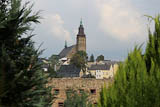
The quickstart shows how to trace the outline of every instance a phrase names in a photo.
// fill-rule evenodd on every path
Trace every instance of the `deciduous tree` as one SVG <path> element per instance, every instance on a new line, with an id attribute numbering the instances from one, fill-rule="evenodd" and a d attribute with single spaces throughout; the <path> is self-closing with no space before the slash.
<path id="1" fill-rule="evenodd" d="M 103 61 L 104 60 L 104 56 L 102 55 L 101 55 L 97 57 L 96 61 Z"/>
<path id="2" fill-rule="evenodd" d="M 64 106 L 67 107 L 91 107 L 91 104 L 89 102 L 88 95 L 84 92 L 81 93 L 81 94 L 76 91 L 72 90 L 69 90 L 72 92 L 66 93 L 67 97 L 67 98 L 64 103 Z"/>
<path id="3" fill-rule="evenodd" d="M 76 53 L 76 55 L 75 53 L 71 59 L 70 63 L 74 65 L 78 68 L 83 69 L 81 70 L 85 71 L 87 60 L 87 53 L 83 51 L 80 51 Z"/>

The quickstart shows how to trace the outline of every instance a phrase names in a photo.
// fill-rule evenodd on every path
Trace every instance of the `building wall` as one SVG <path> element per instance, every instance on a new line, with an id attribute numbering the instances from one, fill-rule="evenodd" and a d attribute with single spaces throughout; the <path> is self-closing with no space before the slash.
<path id="1" fill-rule="evenodd" d="M 101 90 L 101 89 L 104 85 L 109 86 L 107 85 L 113 81 L 110 79 L 101 79 L 85 78 L 54 78 L 50 81 L 49 85 L 53 87 L 52 92 L 54 94 L 56 90 L 59 90 L 59 94 L 54 96 L 55 97 L 54 102 L 52 106 L 53 107 L 58 107 L 58 103 L 63 103 L 65 101 L 66 97 L 66 90 L 68 89 L 72 89 L 77 91 L 78 92 L 80 91 L 78 90 L 83 90 L 89 94 L 89 98 L 92 103 L 96 103 L 98 99 L 99 95 L 99 93 Z M 95 93 L 91 93 L 91 90 L 95 90 L 96 91 Z"/>
<path id="2" fill-rule="evenodd" d="M 89 70 L 88 72 L 92 73 L 90 74 L 96 77 L 96 79 L 100 79 L 109 78 L 113 77 L 114 73 L 112 69 L 108 70 Z"/>
<path id="3" fill-rule="evenodd" d="M 103 78 L 112 78 L 114 74 L 115 73 L 111 70 L 106 70 L 104 71 L 103 72 Z"/>
<path id="4" fill-rule="evenodd" d="M 86 37 L 81 36 L 77 36 L 77 51 L 85 51 L 86 53 Z"/>

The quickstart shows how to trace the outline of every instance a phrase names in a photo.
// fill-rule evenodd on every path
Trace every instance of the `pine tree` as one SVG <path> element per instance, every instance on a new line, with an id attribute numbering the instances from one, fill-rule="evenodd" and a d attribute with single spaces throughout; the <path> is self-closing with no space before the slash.
<path id="1" fill-rule="evenodd" d="M 38 19 L 40 18 L 38 14 L 39 12 L 36 13 L 32 15 L 32 6 L 34 5 L 29 6 L 29 2 L 25 3 L 25 5 L 21 7 L 21 0 L 2 0 L 0 3 L 0 107 L 46 107 L 51 106 L 52 102 L 51 87 L 47 86 L 48 78 L 48 77 L 44 75 L 44 73 L 40 71 L 40 65 L 38 61 L 39 56 L 42 52 L 34 48 L 34 42 L 30 38 L 34 35 L 29 34 L 29 31 L 31 31 L 31 23 L 39 23 Z"/>
<path id="2" fill-rule="evenodd" d="M 90 57 L 90 61 L 93 62 L 94 62 L 94 57 L 93 53 Z"/>

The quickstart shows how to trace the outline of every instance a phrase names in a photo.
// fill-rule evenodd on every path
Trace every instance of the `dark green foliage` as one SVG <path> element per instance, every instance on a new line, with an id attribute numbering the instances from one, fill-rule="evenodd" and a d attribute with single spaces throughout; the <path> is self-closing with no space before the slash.
<path id="1" fill-rule="evenodd" d="M 80 68 L 84 71 L 85 71 L 87 60 L 87 53 L 83 51 L 80 51 L 76 53 L 76 55 L 75 53 L 71 59 L 70 63 L 74 65 L 78 68 Z"/>
<path id="2" fill-rule="evenodd" d="M 90 61 L 93 62 L 94 62 L 94 57 L 93 53 L 90 57 Z"/>
<path id="3" fill-rule="evenodd" d="M 49 58 L 50 65 L 53 69 L 55 65 L 59 65 L 59 56 L 57 55 L 51 55 L 53 56 L 49 57 Z"/>
<path id="4" fill-rule="evenodd" d="M 58 71 L 55 71 L 54 68 L 50 67 L 48 68 L 48 72 L 47 72 L 49 76 L 49 77 L 54 78 L 59 78 L 59 76 L 57 74 Z"/>
<path id="5" fill-rule="evenodd" d="M 113 107 L 117 106 L 126 107 L 137 107 L 135 106 L 142 107 L 159 107 L 160 105 L 160 83 L 159 85 L 160 79 L 160 30 L 160 16 L 155 17 L 157 18 L 151 18 L 154 20 L 155 24 L 155 30 L 153 34 L 149 29 L 149 40 L 145 52 L 143 56 L 142 53 L 141 48 L 137 48 L 136 46 L 133 52 L 129 53 L 128 57 L 124 63 L 120 65 L 116 75 L 115 74 L 114 83 L 109 86 L 109 88 L 104 87 L 101 92 L 99 101 L 98 106 L 101 107 Z"/>
<path id="6" fill-rule="evenodd" d="M 57 55 L 51 55 L 53 56 L 49 57 L 49 61 L 50 65 L 48 71 L 49 74 L 52 78 L 57 77 L 59 76 L 57 74 L 58 70 L 56 70 L 60 67 L 59 58 L 59 56 Z"/>
<path id="7" fill-rule="evenodd" d="M 38 58 L 41 53 L 42 52 L 40 52 L 34 48 L 34 42 L 31 41 L 31 37 L 34 35 L 28 35 L 28 31 L 32 30 L 31 29 L 31 23 L 39 23 L 38 18 L 39 20 L 39 16 L 38 13 L 31 15 L 32 10 L 32 6 L 27 5 L 30 3 L 27 3 L 23 6 L 21 6 L 21 0 L 3 0 L 3 3 L 1 0 L 0 5 L 0 107 L 47 107 L 51 105 L 52 99 L 51 92 L 51 88 L 46 86 L 48 78 L 48 77 L 43 74 L 44 73 L 40 71 L 40 65 L 38 62 Z M 26 37 L 23 36 L 25 35 Z"/>
<path id="8" fill-rule="evenodd" d="M 160 17 L 159 15 L 155 18 L 154 18 L 150 16 L 147 16 L 150 18 L 154 20 L 155 24 L 155 31 L 153 33 L 149 30 L 151 29 L 148 29 L 149 35 L 149 40 L 147 44 L 145 56 L 147 66 L 148 70 L 148 73 L 151 68 L 151 61 L 153 61 L 160 66 Z"/>
<path id="9" fill-rule="evenodd" d="M 85 92 L 81 92 L 81 94 L 75 91 L 70 89 L 70 92 L 66 93 L 67 94 L 67 98 L 64 103 L 64 107 L 91 107 L 91 104 L 89 103 L 88 96 Z"/>
<path id="10" fill-rule="evenodd" d="M 102 55 L 101 55 L 97 57 L 96 61 L 103 61 L 104 60 L 104 56 Z"/>

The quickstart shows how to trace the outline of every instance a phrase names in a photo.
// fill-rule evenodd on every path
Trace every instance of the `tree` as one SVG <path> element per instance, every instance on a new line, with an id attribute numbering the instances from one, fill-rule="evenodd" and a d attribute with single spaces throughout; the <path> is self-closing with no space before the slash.
<path id="1" fill-rule="evenodd" d="M 59 56 L 58 55 L 54 55 L 54 54 L 50 56 L 49 59 L 50 64 L 51 62 L 51 67 L 54 68 L 54 65 L 58 65 L 59 63 Z"/>
<path id="2" fill-rule="evenodd" d="M 70 91 L 72 92 L 66 93 L 67 97 L 67 98 L 64 103 L 64 106 L 67 107 L 91 107 L 91 104 L 89 102 L 88 95 L 84 92 L 83 92 L 80 94 L 77 92 L 73 90 Z"/>
<path id="3" fill-rule="evenodd" d="M 2 0 L 0 3 L 0 107 L 41 107 L 43 106 L 47 107 L 52 105 L 52 101 L 51 88 L 52 87 L 46 86 L 48 82 L 48 77 L 44 75 L 44 73 L 39 69 L 41 68 L 39 63 L 38 62 L 39 56 L 42 52 L 34 48 L 34 43 L 31 39 L 33 35 L 28 32 L 32 30 L 31 27 L 31 23 L 39 23 L 38 19 L 40 18 L 38 14 L 39 12 L 36 13 L 32 15 L 32 6 L 33 5 L 29 6 L 29 2 L 25 3 L 25 5 L 21 7 L 21 0 Z"/>
<path id="4" fill-rule="evenodd" d="M 94 57 L 93 53 L 90 57 L 90 61 L 93 62 L 94 62 Z"/>
<path id="5" fill-rule="evenodd" d="M 104 61 L 104 57 L 105 56 L 101 55 L 97 57 L 96 61 Z"/>
<path id="6" fill-rule="evenodd" d="M 105 107 L 112 106 L 110 107 L 120 106 L 131 107 L 140 106 L 144 107 L 148 106 L 148 107 L 152 106 L 156 107 L 160 106 L 160 101 L 159 103 L 160 97 L 160 93 L 159 95 L 160 87 L 160 83 L 159 85 L 160 79 L 160 68 L 159 64 L 160 48 L 160 18 L 159 14 L 156 18 L 148 17 L 155 21 L 155 30 L 153 34 L 149 29 L 149 40 L 147 44 L 146 50 L 143 56 L 141 47 L 138 48 L 137 45 L 135 48 L 132 52 L 128 54 L 128 57 L 123 64 L 120 64 L 119 68 L 116 75 L 115 76 L 113 84 L 110 84 L 109 88 L 104 87 L 101 92 L 100 94 L 100 98 L 98 103 L 98 107 Z"/>
<path id="7" fill-rule="evenodd" d="M 75 53 L 71 59 L 70 63 L 74 65 L 78 68 L 83 69 L 81 70 L 85 71 L 87 60 L 87 53 L 83 51 L 80 51 L 76 53 L 76 55 Z"/>

